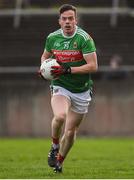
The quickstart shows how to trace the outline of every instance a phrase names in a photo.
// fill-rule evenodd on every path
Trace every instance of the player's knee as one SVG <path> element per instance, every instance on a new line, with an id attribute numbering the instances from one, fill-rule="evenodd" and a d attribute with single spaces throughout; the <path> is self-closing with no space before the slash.
<path id="1" fill-rule="evenodd" d="M 64 122 L 66 118 L 66 114 L 65 113 L 61 113 L 55 116 L 55 121 L 58 122 L 63 123 Z"/>

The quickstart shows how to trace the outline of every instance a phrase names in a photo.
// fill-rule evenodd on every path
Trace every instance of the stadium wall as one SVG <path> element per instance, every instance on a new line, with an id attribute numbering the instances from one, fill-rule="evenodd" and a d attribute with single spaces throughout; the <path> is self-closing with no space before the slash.
<path id="1" fill-rule="evenodd" d="M 49 83 L 46 81 L 42 82 L 42 80 L 23 81 L 19 81 L 1 81 L 0 88 L 0 136 L 23 137 L 46 137 L 50 136 L 50 124 L 52 117 L 52 112 L 50 104 L 50 100 Z M 93 99 L 90 106 L 89 111 L 82 123 L 78 133 L 79 135 L 90 136 L 134 136 L 134 120 L 133 122 L 134 113 L 133 109 L 134 105 L 134 86 L 133 82 L 130 78 L 129 81 L 124 80 L 118 81 L 99 81 L 95 82 Z"/>

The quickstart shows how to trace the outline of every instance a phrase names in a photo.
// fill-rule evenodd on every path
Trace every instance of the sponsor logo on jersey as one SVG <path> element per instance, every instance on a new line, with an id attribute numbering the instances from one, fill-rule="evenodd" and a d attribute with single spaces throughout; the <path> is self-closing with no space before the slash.
<path id="1" fill-rule="evenodd" d="M 77 50 L 53 50 L 53 54 L 54 54 L 56 59 L 63 62 L 68 62 L 81 61 L 83 59 L 83 55 L 81 51 Z"/>

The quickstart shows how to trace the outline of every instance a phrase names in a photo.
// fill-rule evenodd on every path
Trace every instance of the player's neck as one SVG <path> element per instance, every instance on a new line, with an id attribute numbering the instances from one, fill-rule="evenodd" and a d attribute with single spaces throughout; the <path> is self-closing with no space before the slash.
<path id="1" fill-rule="evenodd" d="M 69 33 L 67 33 L 62 30 L 62 33 L 64 37 L 68 37 L 68 38 L 72 37 L 76 34 L 77 28 L 77 26 L 75 26 L 74 31 L 73 31 Z"/>
<path id="2" fill-rule="evenodd" d="M 74 31 L 67 33 L 63 32 L 65 36 L 73 36 L 75 32 L 75 29 Z"/>

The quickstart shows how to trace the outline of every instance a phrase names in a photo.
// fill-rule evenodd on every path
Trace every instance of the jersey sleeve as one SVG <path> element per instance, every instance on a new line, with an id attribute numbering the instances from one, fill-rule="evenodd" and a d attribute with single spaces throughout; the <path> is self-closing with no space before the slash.
<path id="1" fill-rule="evenodd" d="M 97 51 L 96 50 L 95 44 L 93 39 L 91 38 L 88 39 L 82 42 L 82 53 L 85 54 L 93 52 Z"/>
<path id="2" fill-rule="evenodd" d="M 51 52 L 51 42 L 49 41 L 51 41 L 49 36 L 48 36 L 45 43 L 45 48 L 44 48 L 47 52 Z"/>

